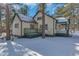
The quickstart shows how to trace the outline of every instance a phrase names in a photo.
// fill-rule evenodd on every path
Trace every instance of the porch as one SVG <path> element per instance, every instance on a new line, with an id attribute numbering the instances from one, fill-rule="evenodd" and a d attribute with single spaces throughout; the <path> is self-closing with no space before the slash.
<path id="1" fill-rule="evenodd" d="M 35 29 L 25 28 L 24 29 L 24 33 L 23 37 L 31 37 L 29 38 L 33 37 L 37 37 L 41 35 L 42 31 L 41 29 L 33 28 Z"/>

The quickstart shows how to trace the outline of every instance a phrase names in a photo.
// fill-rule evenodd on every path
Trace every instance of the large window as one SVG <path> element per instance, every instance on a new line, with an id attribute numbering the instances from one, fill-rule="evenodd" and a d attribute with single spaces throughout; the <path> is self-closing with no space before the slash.
<path id="1" fill-rule="evenodd" d="M 17 22 L 15 25 L 15 28 L 19 28 L 19 24 Z"/>

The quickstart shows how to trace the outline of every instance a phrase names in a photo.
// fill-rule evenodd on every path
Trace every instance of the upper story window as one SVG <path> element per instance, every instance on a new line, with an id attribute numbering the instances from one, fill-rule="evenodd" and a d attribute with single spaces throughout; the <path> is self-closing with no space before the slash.
<path id="1" fill-rule="evenodd" d="M 39 17 L 38 16 L 37 20 L 41 20 L 43 18 Z"/>
<path id="2" fill-rule="evenodd" d="M 17 22 L 15 25 L 15 28 L 18 28 L 19 26 L 19 24 Z"/>

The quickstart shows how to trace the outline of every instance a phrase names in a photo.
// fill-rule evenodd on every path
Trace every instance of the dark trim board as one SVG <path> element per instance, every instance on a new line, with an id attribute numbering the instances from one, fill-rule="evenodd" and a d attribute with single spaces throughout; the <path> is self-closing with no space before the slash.
<path id="1" fill-rule="evenodd" d="M 37 35 L 33 36 L 22 36 L 19 38 L 34 38 L 41 37 L 41 35 Z"/>
<path id="2" fill-rule="evenodd" d="M 57 33 L 56 32 L 55 37 L 71 37 L 73 36 L 62 33 Z"/>
<path id="3" fill-rule="evenodd" d="M 24 36 L 12 35 L 19 38 L 33 38 L 42 37 L 42 34 L 38 35 L 30 36 Z M 57 34 L 51 35 L 47 35 L 46 33 L 45 37 L 73 37 L 70 35 L 68 36 L 64 34 L 65 35 L 61 34 L 63 35 L 55 35 Z"/>
<path id="4" fill-rule="evenodd" d="M 47 34 L 44 36 L 49 37 L 54 37 L 56 35 L 47 35 Z"/>
<path id="5" fill-rule="evenodd" d="M 38 35 L 28 36 L 24 36 L 12 35 L 19 38 L 33 38 L 42 37 L 42 34 L 40 34 Z M 47 34 L 44 36 L 49 37 L 54 37 L 54 35 L 47 35 Z"/>
<path id="6" fill-rule="evenodd" d="M 39 35 L 35 35 L 31 36 L 30 35 L 28 36 L 24 36 L 12 35 L 13 36 L 20 38 L 34 38 L 42 36 L 41 35 L 40 33 Z"/>
<path id="7" fill-rule="evenodd" d="M 14 36 L 19 37 L 21 35 L 16 35 L 12 34 L 11 36 Z"/>

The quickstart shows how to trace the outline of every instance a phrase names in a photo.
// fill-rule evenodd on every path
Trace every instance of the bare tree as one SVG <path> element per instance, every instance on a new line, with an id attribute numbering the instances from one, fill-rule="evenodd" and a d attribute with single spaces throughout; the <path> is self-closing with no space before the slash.
<path id="1" fill-rule="evenodd" d="M 10 16 L 8 4 L 5 4 L 6 16 L 6 40 L 10 40 L 10 25 L 9 24 Z"/>

